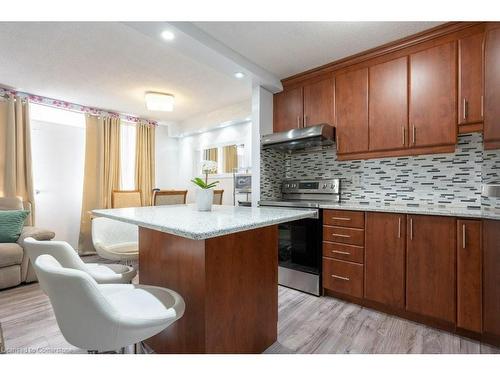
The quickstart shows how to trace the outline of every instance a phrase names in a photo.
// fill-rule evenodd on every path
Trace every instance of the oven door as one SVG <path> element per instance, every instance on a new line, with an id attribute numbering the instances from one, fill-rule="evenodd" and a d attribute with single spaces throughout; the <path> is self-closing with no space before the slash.
<path id="1" fill-rule="evenodd" d="M 322 231 L 321 214 L 317 219 L 306 219 L 285 223 L 279 225 L 279 243 L 278 252 L 279 274 L 279 284 L 287 286 L 313 294 L 319 295 L 319 291 L 321 268 L 321 255 Z"/>

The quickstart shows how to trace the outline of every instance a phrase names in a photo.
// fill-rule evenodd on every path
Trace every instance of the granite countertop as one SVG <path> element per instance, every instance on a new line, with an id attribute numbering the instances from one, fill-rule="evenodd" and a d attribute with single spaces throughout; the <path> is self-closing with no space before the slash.
<path id="1" fill-rule="evenodd" d="M 417 206 L 413 206 L 398 204 L 387 205 L 370 203 L 371 204 L 349 203 L 330 203 L 321 205 L 320 208 L 331 209 L 382 212 L 429 215 L 462 217 L 467 218 L 485 218 L 497 220 L 500 220 L 500 215 L 492 212 L 486 212 L 478 208 L 471 208 L 442 205 L 429 205 L 421 204 Z"/>
<path id="2" fill-rule="evenodd" d="M 214 205 L 211 212 L 198 212 L 195 205 L 171 205 L 169 206 L 157 206 L 130 208 L 108 209 L 100 209 L 92 211 L 95 216 L 101 216 L 176 235 L 197 240 L 201 240 L 224 235 L 311 217 L 315 215 L 314 210 L 270 207 L 241 207 Z"/>

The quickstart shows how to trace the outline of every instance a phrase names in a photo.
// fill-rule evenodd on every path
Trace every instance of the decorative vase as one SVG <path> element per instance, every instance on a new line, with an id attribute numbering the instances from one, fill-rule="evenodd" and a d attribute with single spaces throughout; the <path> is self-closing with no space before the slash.
<path id="1" fill-rule="evenodd" d="M 201 188 L 197 190 L 196 199 L 197 207 L 198 211 L 211 211 L 212 208 L 214 191 L 211 189 L 201 189 Z"/>

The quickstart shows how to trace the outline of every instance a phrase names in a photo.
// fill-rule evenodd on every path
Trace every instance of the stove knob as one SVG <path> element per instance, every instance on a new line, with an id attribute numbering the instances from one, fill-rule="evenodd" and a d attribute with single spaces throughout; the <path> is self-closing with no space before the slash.
<path id="1" fill-rule="evenodd" d="M 322 187 L 324 188 L 322 189 L 326 189 L 327 188 L 327 184 L 325 182 Z"/>

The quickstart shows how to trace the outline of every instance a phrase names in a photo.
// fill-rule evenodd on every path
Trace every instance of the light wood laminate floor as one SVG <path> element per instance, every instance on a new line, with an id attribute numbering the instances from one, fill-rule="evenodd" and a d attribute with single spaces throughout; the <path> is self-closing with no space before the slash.
<path id="1" fill-rule="evenodd" d="M 279 340 L 268 349 L 265 353 L 500 353 L 499 349 L 462 337 L 438 330 L 329 297 L 315 297 L 286 288 L 279 287 Z M 36 283 L 0 291 L 0 321 L 3 327 L 7 353 L 79 353 L 84 352 L 66 342 L 59 330 L 48 298 Z"/>

